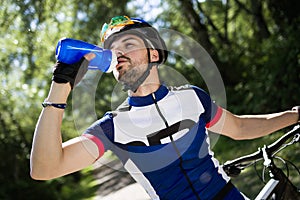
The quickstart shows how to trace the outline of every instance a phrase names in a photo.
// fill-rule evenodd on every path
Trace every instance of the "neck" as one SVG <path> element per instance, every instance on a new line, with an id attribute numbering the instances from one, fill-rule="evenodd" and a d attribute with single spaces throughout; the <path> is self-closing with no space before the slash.
<path id="1" fill-rule="evenodd" d="M 129 96 L 146 96 L 150 94 L 155 92 L 160 87 L 160 83 L 154 83 L 156 84 L 146 85 L 142 85 L 138 88 L 136 92 L 129 91 L 128 94 L 129 92 Z"/>
<path id="2" fill-rule="evenodd" d="M 157 67 L 153 67 L 150 71 L 150 73 L 149 75 L 143 83 L 143 84 L 140 85 L 136 91 L 137 92 L 133 92 L 129 90 L 128 94 L 130 95 L 128 96 L 146 96 L 154 92 L 159 88 L 161 84 L 159 79 Z"/>

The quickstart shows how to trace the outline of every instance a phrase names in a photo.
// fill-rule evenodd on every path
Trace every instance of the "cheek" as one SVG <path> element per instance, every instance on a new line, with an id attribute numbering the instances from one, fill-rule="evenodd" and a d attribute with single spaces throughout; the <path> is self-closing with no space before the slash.
<path id="1" fill-rule="evenodd" d="M 148 63 L 148 59 L 147 50 L 143 51 L 140 51 L 132 52 L 131 57 L 134 58 L 136 59 L 132 59 L 132 64 L 137 65 L 146 64 Z"/>

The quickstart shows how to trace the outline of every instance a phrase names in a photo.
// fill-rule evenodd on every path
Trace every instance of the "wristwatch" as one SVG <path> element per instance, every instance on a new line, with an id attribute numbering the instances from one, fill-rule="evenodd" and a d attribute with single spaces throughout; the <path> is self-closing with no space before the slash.
<path id="1" fill-rule="evenodd" d="M 67 105 L 66 103 L 57 103 L 47 102 L 43 102 L 42 105 L 44 108 L 49 106 L 53 106 L 53 107 L 61 109 L 65 109 Z"/>

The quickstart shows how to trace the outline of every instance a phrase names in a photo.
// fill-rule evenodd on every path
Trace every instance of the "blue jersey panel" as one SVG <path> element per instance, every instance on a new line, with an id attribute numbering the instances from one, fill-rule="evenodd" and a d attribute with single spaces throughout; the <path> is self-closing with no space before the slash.
<path id="1" fill-rule="evenodd" d="M 112 150 L 120 159 L 131 176 L 144 187 L 152 199 L 176 199 L 180 200 L 193 199 L 197 199 L 198 195 L 201 199 L 211 199 L 225 186 L 229 179 L 222 170 L 211 152 L 207 131 L 205 127 L 216 115 L 218 107 L 210 98 L 208 94 L 201 89 L 193 86 L 169 89 L 162 85 L 155 93 L 144 97 L 129 97 L 128 101 L 130 108 L 125 111 L 115 111 L 111 113 L 107 113 L 103 118 L 93 124 L 85 133 L 93 135 L 99 138 L 104 144 L 106 150 Z M 237 192 L 232 192 L 233 196 Z"/>

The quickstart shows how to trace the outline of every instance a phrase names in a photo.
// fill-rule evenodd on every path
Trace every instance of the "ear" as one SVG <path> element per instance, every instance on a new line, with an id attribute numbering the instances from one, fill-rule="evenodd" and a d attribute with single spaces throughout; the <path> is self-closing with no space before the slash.
<path id="1" fill-rule="evenodd" d="M 153 49 L 151 49 L 150 52 L 150 58 L 151 58 L 150 62 L 155 62 L 159 61 L 159 54 L 157 50 Z"/>

